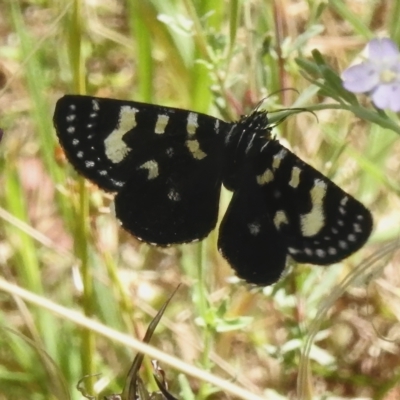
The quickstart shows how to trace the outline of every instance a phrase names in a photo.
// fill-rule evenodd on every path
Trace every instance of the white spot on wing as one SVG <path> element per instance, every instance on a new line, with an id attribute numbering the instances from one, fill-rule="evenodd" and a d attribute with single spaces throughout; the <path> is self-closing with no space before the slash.
<path id="1" fill-rule="evenodd" d="M 187 140 L 185 143 L 186 146 L 192 154 L 194 158 L 200 160 L 206 157 L 207 154 L 203 152 L 200 148 L 200 145 L 198 141 L 196 140 Z"/>
<path id="2" fill-rule="evenodd" d="M 219 133 L 219 128 L 220 122 L 217 118 L 215 121 L 214 128 L 217 134 Z"/>
<path id="3" fill-rule="evenodd" d="M 282 160 L 286 155 L 287 154 L 287 150 L 283 149 L 281 149 L 278 153 L 273 156 L 273 161 L 272 166 L 274 170 L 278 169 Z"/>
<path id="4" fill-rule="evenodd" d="M 92 102 L 92 107 L 94 111 L 98 111 L 100 109 L 98 100 L 93 99 Z"/>
<path id="5" fill-rule="evenodd" d="M 155 133 L 157 134 L 161 134 L 165 133 L 165 129 L 167 125 L 169 120 L 169 115 L 159 114 L 157 118 L 157 120 L 155 128 Z"/>
<path id="6" fill-rule="evenodd" d="M 106 155 L 109 160 L 114 163 L 118 163 L 122 161 L 130 150 L 129 148 L 123 140 L 124 135 L 133 128 L 137 125 L 136 120 L 136 114 L 138 110 L 132 107 L 128 106 L 122 106 L 120 110 L 119 118 L 117 126 L 105 140 L 104 142 Z"/>
<path id="7" fill-rule="evenodd" d="M 348 240 L 351 242 L 355 242 L 357 240 L 356 235 L 352 234 L 349 234 L 348 236 Z"/>
<path id="8" fill-rule="evenodd" d="M 179 193 L 173 188 L 169 190 L 168 195 L 167 195 L 170 200 L 175 201 L 180 201 L 181 199 L 181 197 Z"/>
<path id="9" fill-rule="evenodd" d="M 355 223 L 353 225 L 354 228 L 354 232 L 359 233 L 363 232 L 362 231 L 362 229 L 360 225 L 361 224 Z"/>
<path id="10" fill-rule="evenodd" d="M 110 178 L 112 179 L 110 179 L 113 184 L 118 187 L 123 187 L 125 183 L 126 182 L 118 181 L 117 180 Z"/>
<path id="11" fill-rule="evenodd" d="M 298 249 L 290 247 L 288 247 L 288 252 L 291 254 L 297 254 L 302 252 Z"/>
<path id="12" fill-rule="evenodd" d="M 335 248 L 331 247 L 329 247 L 328 250 L 328 254 L 332 255 L 336 255 L 337 254 L 337 250 Z"/>
<path id="13" fill-rule="evenodd" d="M 267 168 L 263 174 L 257 176 L 256 178 L 257 182 L 259 185 L 263 185 L 273 181 L 274 177 L 273 171 Z"/>
<path id="14" fill-rule="evenodd" d="M 326 256 L 326 252 L 322 249 L 316 249 L 316 251 L 315 252 L 318 257 L 322 258 Z"/>
<path id="15" fill-rule="evenodd" d="M 187 132 L 189 135 L 193 135 L 195 134 L 198 127 L 198 114 L 193 112 L 189 112 L 187 120 Z"/>
<path id="16" fill-rule="evenodd" d="M 300 220 L 301 226 L 301 231 L 303 235 L 308 237 L 316 235 L 323 227 L 325 222 L 325 218 L 323 210 L 323 203 L 326 192 L 327 187 L 326 183 L 319 179 L 314 180 L 314 185 L 310 192 L 312 207 L 310 212 L 302 215 Z"/>
<path id="17" fill-rule="evenodd" d="M 249 231 L 251 235 L 256 236 L 260 233 L 261 228 L 259 223 L 255 222 L 248 224 Z"/>
<path id="18" fill-rule="evenodd" d="M 288 224 L 288 221 L 286 213 L 282 210 L 278 210 L 275 215 L 273 221 L 273 222 L 275 226 L 278 230 L 280 229 L 281 225 L 286 224 Z"/>
<path id="19" fill-rule="evenodd" d="M 148 179 L 151 180 L 156 178 L 159 174 L 158 166 L 157 162 L 153 160 L 150 160 L 139 166 L 139 169 L 147 169 L 148 171 Z"/>
<path id="20" fill-rule="evenodd" d="M 297 188 L 300 182 L 300 179 L 301 169 L 295 166 L 292 169 L 291 179 L 288 184 L 294 188 Z"/>

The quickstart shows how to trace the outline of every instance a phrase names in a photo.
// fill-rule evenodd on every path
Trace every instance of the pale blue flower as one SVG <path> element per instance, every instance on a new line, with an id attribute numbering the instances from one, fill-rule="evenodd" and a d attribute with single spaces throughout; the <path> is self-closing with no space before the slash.
<path id="1" fill-rule="evenodd" d="M 342 73 L 343 84 L 344 88 L 354 93 L 369 93 L 375 106 L 380 109 L 389 109 L 395 112 L 400 112 L 400 53 L 396 44 L 391 40 L 386 37 L 381 39 L 374 39 L 369 42 L 367 46 L 368 54 L 367 58 L 362 63 L 350 67 Z"/>

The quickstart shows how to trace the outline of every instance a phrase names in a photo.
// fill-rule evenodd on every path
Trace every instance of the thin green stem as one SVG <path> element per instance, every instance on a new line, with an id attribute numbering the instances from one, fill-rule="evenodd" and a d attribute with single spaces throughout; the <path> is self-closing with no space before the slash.
<path id="1" fill-rule="evenodd" d="M 87 317 L 93 316 L 93 296 L 94 298 L 92 275 L 88 257 L 88 245 L 87 240 L 89 236 L 88 228 L 89 210 L 89 201 L 84 178 L 79 178 L 79 204 L 77 212 L 77 222 L 75 226 L 75 251 L 81 263 L 81 271 L 83 283 L 83 306 L 84 312 Z M 69 53 L 73 79 L 73 83 L 74 91 L 78 93 L 85 93 L 84 64 L 81 50 L 82 42 L 82 5 L 80 0 L 74 0 L 71 19 L 69 26 Z M 94 363 L 95 345 L 95 339 L 91 330 L 83 329 L 81 332 L 81 359 L 83 374 L 89 377 L 85 382 L 87 393 L 93 393 L 93 383 L 94 379 L 89 376 L 95 375 Z"/>

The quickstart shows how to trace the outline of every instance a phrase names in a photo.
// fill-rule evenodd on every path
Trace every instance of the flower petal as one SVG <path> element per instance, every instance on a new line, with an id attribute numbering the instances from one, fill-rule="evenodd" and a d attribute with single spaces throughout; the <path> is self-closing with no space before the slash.
<path id="1" fill-rule="evenodd" d="M 399 50 L 397 46 L 391 39 L 385 38 L 372 39 L 368 44 L 368 52 L 370 60 L 379 61 L 383 59 L 399 57 Z"/>
<path id="2" fill-rule="evenodd" d="M 375 65 L 369 62 L 365 62 L 360 64 L 352 66 L 347 69 L 343 72 L 341 76 L 343 80 L 343 84 L 344 88 L 354 93 L 361 93 L 370 91 L 376 87 L 379 83 L 379 73 L 376 68 Z"/>
<path id="3" fill-rule="evenodd" d="M 372 100 L 376 107 L 380 109 L 389 109 L 394 112 L 400 112 L 400 82 L 396 82 L 389 84 L 382 84 L 378 86 L 376 90 L 372 94 Z"/>

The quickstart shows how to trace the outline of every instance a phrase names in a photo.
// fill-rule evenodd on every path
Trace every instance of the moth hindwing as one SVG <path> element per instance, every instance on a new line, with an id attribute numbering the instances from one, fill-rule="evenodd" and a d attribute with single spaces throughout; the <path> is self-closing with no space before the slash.
<path id="1" fill-rule="evenodd" d="M 77 171 L 106 191 L 116 192 L 115 211 L 124 228 L 138 238 L 152 244 L 162 246 L 199 240 L 207 236 L 216 225 L 221 182 L 234 194 L 221 224 L 218 245 L 220 251 L 240 277 L 251 283 L 265 285 L 276 282 L 284 269 L 288 255 L 298 262 L 325 265 L 339 261 L 359 249 L 366 241 L 372 229 L 372 216 L 364 206 L 272 138 L 266 112 L 257 111 L 231 124 L 210 116 L 190 111 L 135 102 L 74 95 L 66 95 L 57 102 L 54 119 L 57 134 L 68 158 Z"/>

